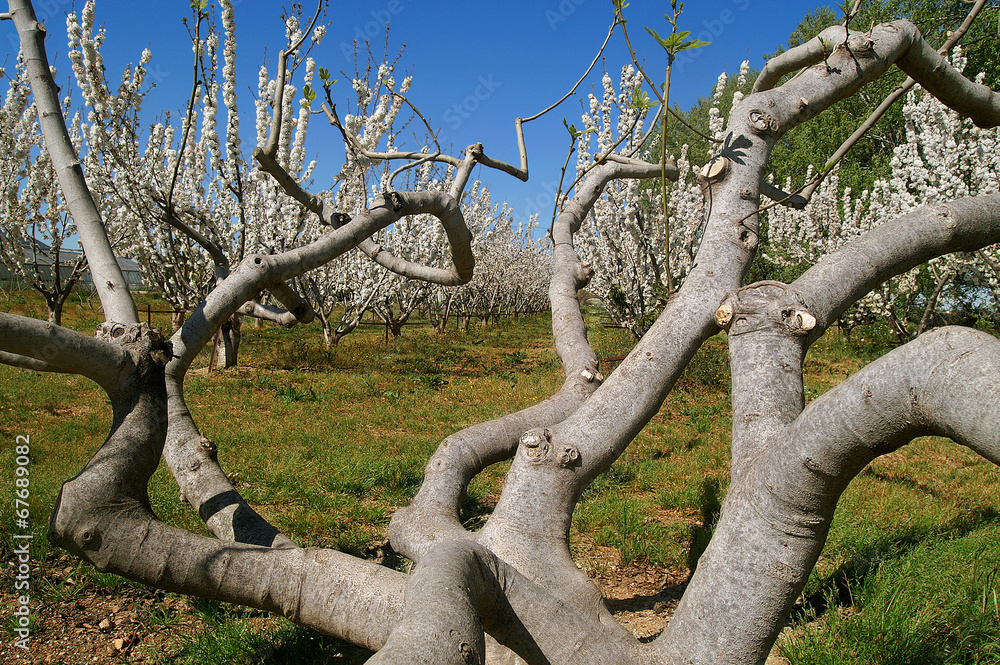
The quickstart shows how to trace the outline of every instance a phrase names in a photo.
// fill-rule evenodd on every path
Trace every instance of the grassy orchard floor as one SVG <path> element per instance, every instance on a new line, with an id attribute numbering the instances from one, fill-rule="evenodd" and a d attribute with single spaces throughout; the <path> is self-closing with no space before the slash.
<path id="1" fill-rule="evenodd" d="M 385 529 L 392 512 L 409 501 L 419 487 L 426 461 L 442 438 L 464 427 L 529 405 L 547 397 L 562 383 L 545 316 L 506 320 L 497 327 L 436 335 L 428 328 L 408 327 L 401 338 L 384 342 L 380 328 L 363 328 L 326 352 L 316 325 L 291 330 L 245 325 L 240 368 L 225 372 L 194 371 L 185 382 L 190 404 L 204 432 L 218 444 L 221 463 L 245 497 L 267 518 L 301 544 L 334 547 L 362 556 L 385 557 Z M 826 547 L 796 615 L 775 651 L 795 663 L 1000 663 L 1000 522 L 997 468 L 950 442 L 925 438 L 870 465 L 846 492 Z M 12 649 L 8 609 L 14 606 L 12 583 L 3 585 L 4 631 L 0 662 L 20 662 L 269 663 L 362 662 L 366 654 L 267 614 L 153 591 L 96 571 L 51 548 L 44 537 L 47 517 L 61 482 L 77 473 L 106 435 L 110 416 L 104 394 L 81 378 L 34 374 L 0 366 L 0 421 L 2 477 L 13 492 L 14 437 L 30 435 L 34 632 L 30 659 Z M 655 635 L 667 621 L 691 568 L 708 540 L 728 484 L 729 380 L 724 335 L 709 340 L 657 415 L 618 462 L 585 493 L 574 519 L 573 547 L 577 560 L 605 588 L 611 607 L 641 638 Z M 848 340 L 832 332 L 816 345 L 806 364 L 808 398 L 827 391 L 881 352 L 863 332 Z M 178 498 L 177 486 L 162 466 L 149 487 L 154 508 L 165 521 L 204 534 L 202 523 Z M 475 479 L 463 515 L 470 528 L 480 524 L 499 495 L 505 464 Z M 632 343 L 625 332 L 600 328 L 595 311 L 591 338 L 602 357 L 622 355 Z M 63 322 L 78 330 L 94 330 L 100 312 L 74 301 Z M 44 317 L 41 302 L 28 294 L 0 299 L 5 311 Z M 5 534 L 13 523 L 12 500 L 0 502 Z M 10 537 L 0 542 L 5 568 L 13 562 Z M 165 314 L 153 324 L 168 326 Z"/>

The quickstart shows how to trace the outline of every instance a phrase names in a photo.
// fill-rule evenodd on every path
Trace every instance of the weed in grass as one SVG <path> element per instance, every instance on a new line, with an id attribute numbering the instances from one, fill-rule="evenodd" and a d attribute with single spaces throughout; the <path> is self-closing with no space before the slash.
<path id="1" fill-rule="evenodd" d="M 275 655 L 284 645 L 282 631 L 276 631 L 271 620 L 261 627 L 252 625 L 247 617 L 222 611 L 204 615 L 203 606 L 196 605 L 196 610 L 208 624 L 209 628 L 183 640 L 179 652 L 167 658 L 160 659 L 157 663 L 177 665 L 207 665 L 267 663 L 312 663 L 325 662 L 329 657 L 329 652 L 302 653 L 299 649 L 293 649 L 296 653 L 290 658 L 287 652 L 284 658 L 276 660 Z M 317 644 L 313 642 L 312 647 L 317 648 Z"/>
<path id="2" fill-rule="evenodd" d="M 315 391 L 311 386 L 307 386 L 302 390 L 293 385 L 289 384 L 277 391 L 275 395 L 279 400 L 286 404 L 294 402 L 318 402 L 320 399 Z"/>
<path id="3" fill-rule="evenodd" d="M 208 382 L 200 377 L 190 377 L 186 379 L 184 389 L 186 396 L 197 396 L 204 395 L 208 390 Z"/>
<path id="4" fill-rule="evenodd" d="M 258 372 L 255 376 L 253 384 L 253 387 L 261 391 L 270 391 L 275 389 L 277 384 L 274 378 L 270 374 Z"/>
<path id="5" fill-rule="evenodd" d="M 319 341 L 286 334 L 280 339 L 273 353 L 273 361 L 278 368 L 289 370 L 300 370 L 304 368 L 312 368 L 329 367 L 334 351 L 325 349 Z"/>
<path id="6" fill-rule="evenodd" d="M 87 590 L 84 585 L 72 582 L 72 580 L 66 580 L 62 583 L 54 584 L 43 577 L 39 585 L 41 596 L 45 598 L 46 602 L 62 602 L 79 598 L 83 596 Z"/>
<path id="7" fill-rule="evenodd" d="M 181 623 L 183 619 L 174 609 L 166 607 L 162 605 L 154 605 L 144 616 L 142 622 L 147 628 L 151 630 L 157 628 L 169 628 L 174 627 Z"/>
<path id="8" fill-rule="evenodd" d="M 592 497 L 610 492 L 619 491 L 625 487 L 630 482 L 635 479 L 635 474 L 632 466 L 626 461 L 620 461 L 614 464 L 604 473 L 599 476 L 584 490 L 583 495 L 584 498 Z"/>
<path id="9" fill-rule="evenodd" d="M 20 622 L 21 617 L 14 616 L 12 612 L 7 616 L 7 620 L 3 622 L 3 632 L 9 643 L 24 636 L 18 632 L 16 630 L 26 628 Z M 38 625 L 38 620 L 34 613 L 28 615 L 28 625 L 26 626 L 29 630 L 31 635 L 35 635 L 39 634 Z"/>
<path id="10" fill-rule="evenodd" d="M 417 388 L 429 390 L 438 390 L 448 385 L 448 381 L 439 374 L 431 374 L 420 373 L 406 375 L 416 384 Z"/>
<path id="11" fill-rule="evenodd" d="M 580 508 L 577 523 L 579 529 L 590 533 L 595 544 L 618 549 L 621 554 L 622 563 L 626 565 L 643 564 L 664 565 L 670 563 L 677 554 L 678 533 L 650 517 L 650 505 L 641 498 L 607 494 L 593 500 Z"/>
<path id="12" fill-rule="evenodd" d="M 505 381 L 505 382 L 516 383 L 518 377 L 513 372 L 506 370 L 499 370 L 495 372 L 495 376 Z"/>

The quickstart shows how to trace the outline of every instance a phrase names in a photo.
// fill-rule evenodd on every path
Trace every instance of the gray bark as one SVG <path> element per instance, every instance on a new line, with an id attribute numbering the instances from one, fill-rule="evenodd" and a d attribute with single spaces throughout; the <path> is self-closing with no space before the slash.
<path id="1" fill-rule="evenodd" d="M 555 267 L 550 291 L 555 345 L 567 379 L 559 392 L 541 404 L 449 436 L 429 461 L 420 494 L 390 524 L 392 546 L 418 563 L 412 577 L 330 550 L 297 547 L 245 504 L 217 463 L 215 445 L 198 430 L 184 400 L 183 379 L 192 361 L 219 328 L 264 289 L 271 289 L 298 320 L 310 316 L 281 285 L 355 247 L 404 215 L 430 213 L 444 222 L 455 264 L 447 270 L 416 266 L 368 247 L 373 258 L 405 273 L 442 283 L 468 281 L 473 267 L 458 201 L 461 184 L 449 194 L 396 192 L 309 245 L 271 256 L 253 255 L 225 276 L 169 341 L 130 319 L 103 325 L 97 340 L 38 321 L 0 313 L 0 362 L 82 374 L 105 388 L 113 408 L 112 432 L 82 473 L 64 484 L 49 526 L 52 541 L 99 567 L 158 588 L 257 607 L 379 652 L 371 662 L 442 663 L 507 662 L 597 664 L 763 663 L 822 548 L 836 504 L 846 485 L 869 461 L 925 433 L 948 436 L 998 464 L 1000 406 L 991 396 L 1000 377 L 1000 341 L 982 333 L 953 327 L 929 333 L 882 358 L 804 409 L 801 366 L 807 348 L 854 302 L 889 277 L 947 251 L 972 251 L 1000 240 L 1000 194 L 920 210 L 868 233 L 817 264 L 791 285 L 769 282 L 739 288 L 756 251 L 761 182 L 772 146 L 781 135 L 880 76 L 893 61 L 943 100 L 982 124 L 1000 124 L 997 96 L 959 76 L 902 21 L 861 34 L 838 28 L 771 61 L 751 94 L 734 109 L 726 141 L 703 173 L 703 187 L 712 204 L 698 256 L 684 284 L 625 361 L 605 380 L 589 345 L 577 295 L 591 275 L 573 247 L 573 235 L 612 178 L 659 178 L 662 166 L 633 159 L 609 159 L 591 170 L 552 227 Z M 666 631 L 653 643 L 641 646 L 604 608 L 598 588 L 575 566 L 567 546 L 572 513 L 585 487 L 616 460 L 655 412 L 702 341 L 723 327 L 729 331 L 733 382 L 732 482 L 716 530 Z M 160 523 L 151 510 L 146 487 L 161 456 L 215 537 L 197 536 Z M 458 521 L 460 503 L 471 479 L 491 463 L 514 458 L 499 501 L 483 530 L 471 534 Z M 281 183 L 309 209 L 331 217 L 327 205 L 293 184 Z M 474 162 L 488 163 L 479 146 L 454 164 L 463 185 Z M 129 318 L 125 298 L 115 294 L 106 305 L 110 317 Z M 37 34 L 37 25 L 19 2 L 21 34 Z M 777 88 L 779 78 L 805 65 L 811 67 Z"/>

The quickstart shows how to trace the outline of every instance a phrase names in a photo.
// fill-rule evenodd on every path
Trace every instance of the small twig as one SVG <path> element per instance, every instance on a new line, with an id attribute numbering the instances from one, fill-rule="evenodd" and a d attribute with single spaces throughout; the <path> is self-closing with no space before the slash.
<path id="1" fill-rule="evenodd" d="M 191 128 L 194 123 L 193 113 L 199 87 L 201 82 L 198 73 L 201 58 L 200 49 L 200 35 L 202 16 L 200 11 L 195 10 L 197 17 L 194 38 L 195 50 L 194 73 L 192 89 L 187 108 L 185 128 L 175 164 L 170 187 L 166 203 L 168 210 L 172 204 L 175 188 Z"/>
<path id="2" fill-rule="evenodd" d="M 691 125 L 688 121 L 675 111 L 667 106 L 667 102 L 658 90 L 656 85 L 646 73 L 639 63 L 635 52 L 632 46 L 625 26 L 625 22 L 621 16 L 620 10 L 616 7 L 616 14 L 617 20 L 621 23 L 624 37 L 633 63 L 653 92 L 667 113 L 669 113 L 684 126 L 700 137 L 713 143 L 721 143 L 721 141 L 705 134 Z"/>
<path id="3" fill-rule="evenodd" d="M 562 186 L 569 162 L 576 149 L 576 137 L 571 136 L 571 141 L 569 150 L 564 164 L 562 168 L 553 207 L 552 219 L 550 224 L 549 237 L 552 237 L 552 230 L 554 226 L 559 206 L 560 199 L 562 195 Z"/>
<path id="4" fill-rule="evenodd" d="M 276 158 L 280 137 L 285 83 L 287 72 L 288 59 L 304 42 L 308 35 L 310 35 L 322 11 L 324 0 L 319 0 L 319 5 L 308 30 L 304 31 L 297 42 L 286 50 L 279 51 L 278 60 L 278 70 L 276 74 L 274 99 L 273 104 L 274 113 L 272 117 L 272 125 L 268 140 L 264 150 L 272 158 Z"/>
<path id="5" fill-rule="evenodd" d="M 544 115 L 557 107 L 574 93 L 578 87 L 586 78 L 590 73 L 600 58 L 609 41 L 618 22 L 617 20 L 609 29 L 608 33 L 605 40 L 594 59 L 586 71 L 571 89 L 569 92 L 564 95 L 561 99 L 542 111 L 532 116 L 519 120 L 522 122 L 529 122 Z"/>

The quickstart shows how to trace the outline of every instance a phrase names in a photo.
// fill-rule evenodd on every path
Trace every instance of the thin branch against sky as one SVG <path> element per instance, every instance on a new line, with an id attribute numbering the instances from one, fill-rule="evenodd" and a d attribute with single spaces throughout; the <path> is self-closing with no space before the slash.
<path id="1" fill-rule="evenodd" d="M 379 54 L 385 43 L 385 23 L 390 23 L 389 52 L 393 55 L 405 45 L 400 67 L 415 77 L 410 99 L 437 128 L 442 148 L 451 145 L 457 155 L 466 144 L 482 142 L 491 157 L 516 162 L 517 150 L 514 122 L 552 104 L 580 76 L 602 42 L 613 19 L 613 4 L 605 0 L 512 0 L 471 3 L 402 0 L 349 3 L 331 2 L 327 15 L 330 25 L 322 45 L 312 55 L 340 81 L 334 88 L 335 101 L 349 108 L 353 94 L 349 80 L 354 70 L 354 42 L 367 39 Z M 712 45 L 683 54 L 673 66 L 671 100 L 685 109 L 708 95 L 721 71 L 736 72 L 744 58 L 760 68 L 763 54 L 776 51 L 815 3 L 798 1 L 714 0 L 687 2 L 678 26 Z M 158 85 L 145 102 L 145 121 L 152 122 L 159 111 L 182 112 L 190 91 L 190 42 L 182 20 L 189 12 L 186 2 L 150 3 L 98 0 L 96 15 L 109 34 L 103 53 L 110 80 L 147 47 L 153 52 L 149 78 Z M 486 174 L 496 201 L 506 200 L 514 207 L 516 219 L 551 210 L 567 139 L 561 119 L 579 123 L 581 104 L 569 99 L 556 112 L 525 127 L 531 177 L 527 184 L 497 173 Z M 285 30 L 281 21 L 282 3 L 263 0 L 236 0 L 236 15 L 241 125 L 250 139 L 258 69 L 265 62 L 273 73 L 277 52 L 284 46 Z M 83 7 L 80 1 L 52 0 L 35 8 L 49 30 L 49 49 L 60 73 L 56 80 L 67 89 L 72 88 L 64 47 L 65 14 Z M 327 137 L 317 130 L 308 151 L 319 158 L 315 189 L 323 189 L 343 162 L 341 143 L 333 132 Z M 625 12 L 631 26 L 664 27 L 667 3 L 651 0 L 632 0 Z M 636 49 L 652 71 L 663 70 L 664 52 L 639 28 Z M 614 79 L 630 59 L 623 41 L 615 36 L 606 51 L 604 66 Z M 16 35 L 10 24 L 0 25 L 10 61 L 16 52 Z M 579 89 L 583 96 L 600 86 L 600 65 Z"/>

